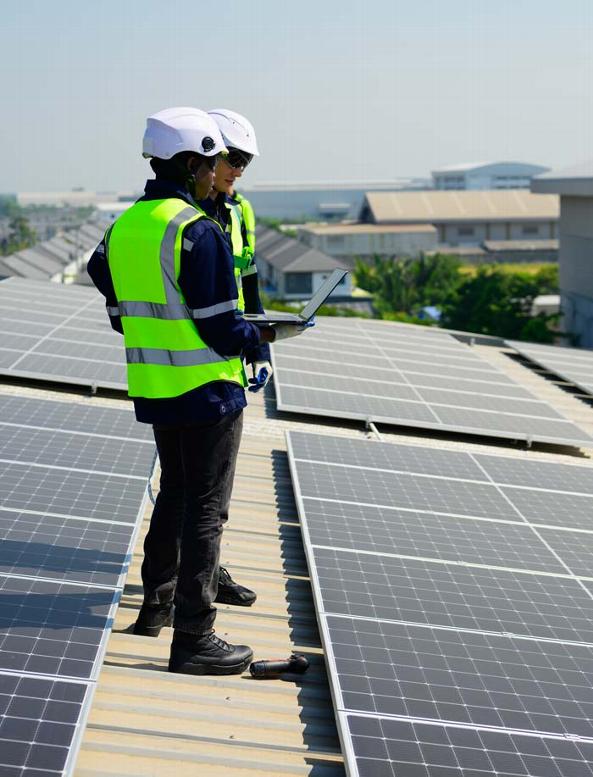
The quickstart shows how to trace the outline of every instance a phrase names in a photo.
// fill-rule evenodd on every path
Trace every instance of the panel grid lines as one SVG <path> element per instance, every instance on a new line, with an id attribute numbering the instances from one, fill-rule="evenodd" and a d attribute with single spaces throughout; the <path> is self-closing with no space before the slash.
<path id="1" fill-rule="evenodd" d="M 7 375 L 85 385 L 92 384 L 126 391 L 127 385 L 124 351 L 121 339 L 110 327 L 106 313 L 101 310 L 96 292 L 89 289 L 79 290 L 47 282 L 43 294 L 36 292 L 30 281 L 21 281 L 18 294 L 4 283 L 0 285 L 0 329 L 6 334 L 5 338 L 15 350 L 0 352 L 0 369 Z M 94 344 L 95 358 L 89 354 L 89 343 Z"/>
<path id="2" fill-rule="evenodd" d="M 558 442 L 593 447 L 593 438 L 560 414 L 548 403 L 538 399 L 513 381 L 502 371 L 488 363 L 468 347 L 459 343 L 449 334 L 418 336 L 412 327 L 394 326 L 377 328 L 366 322 L 335 324 L 322 319 L 316 328 L 298 340 L 279 343 L 272 351 L 278 409 L 289 411 L 381 422 L 518 439 Z M 294 359 L 307 360 L 301 375 L 295 372 Z M 343 337 L 352 331 L 353 325 L 361 339 L 354 342 Z M 383 388 L 365 382 L 367 378 L 383 382 Z M 391 376 L 398 385 L 391 386 L 385 375 Z M 501 390 L 501 396 L 496 396 L 495 386 Z M 518 397 L 504 398 L 505 392 Z"/>
<path id="3" fill-rule="evenodd" d="M 593 597 L 590 585 L 574 574 L 587 572 L 586 547 L 573 548 L 582 535 L 593 549 L 593 535 L 570 530 L 593 527 L 589 505 L 593 496 L 592 467 L 561 465 L 566 472 L 553 472 L 554 465 L 518 457 L 484 455 L 291 432 L 287 434 L 290 465 L 341 732 L 351 773 L 371 777 L 418 775 L 425 777 L 468 777 L 471 763 L 489 764 L 490 772 L 521 777 L 574 777 L 592 773 L 582 770 L 578 747 L 593 747 Z M 434 737 L 453 736 L 447 751 L 433 747 L 428 732 Z M 463 745 L 474 737 L 489 742 L 479 753 Z M 534 520 L 552 522 L 541 530 Z M 522 507 L 535 497 L 525 517 Z M 533 754 L 524 742 L 531 740 Z"/>
<path id="4" fill-rule="evenodd" d="M 0 461 L 3 467 L 0 476 L 0 771 L 11 777 L 25 772 L 33 777 L 71 775 L 82 729 L 121 592 L 146 499 L 148 478 L 152 470 L 154 446 L 149 441 L 149 430 L 137 425 L 132 412 L 78 402 L 63 402 L 0 394 Z"/>

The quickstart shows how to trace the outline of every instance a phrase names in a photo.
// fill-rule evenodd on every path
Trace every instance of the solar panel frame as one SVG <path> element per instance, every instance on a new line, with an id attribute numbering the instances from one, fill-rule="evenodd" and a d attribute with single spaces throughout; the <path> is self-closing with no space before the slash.
<path id="1" fill-rule="evenodd" d="M 116 334 L 105 342 L 105 336 L 112 331 L 97 294 L 93 290 L 70 286 L 66 287 L 46 282 L 45 284 L 11 278 L 0 289 L 0 331 L 37 337 L 36 342 L 15 353 L 12 362 L 5 352 L 0 359 L 0 372 L 14 377 L 121 391 L 128 391 L 123 344 Z M 101 339 L 101 343 L 96 344 L 97 353 L 91 359 L 88 355 L 88 338 L 82 331 L 73 337 L 73 328 L 80 326 Z M 62 337 L 62 329 L 69 326 L 66 337 Z M 47 303 L 49 296 L 55 306 L 51 309 Z"/>
<path id="2" fill-rule="evenodd" d="M 95 489 L 89 505 L 96 503 L 101 481 L 107 489 L 118 482 L 124 489 L 126 498 L 118 500 L 128 513 L 120 513 L 121 522 L 114 522 L 112 512 L 100 518 L 47 513 L 48 499 L 38 492 L 39 504 L 29 502 L 36 491 L 35 484 L 17 484 L 24 510 L 15 505 L 0 511 L 0 587 L 4 590 L 0 621 L 0 689 L 3 677 L 17 678 L 13 682 L 24 683 L 33 680 L 48 687 L 84 688 L 84 701 L 76 707 L 71 727 L 66 732 L 64 723 L 45 724 L 36 719 L 36 736 L 30 737 L 30 724 L 9 722 L 10 741 L 0 732 L 0 770 L 3 774 L 2 758 L 17 758 L 16 774 L 40 775 L 72 774 L 96 682 L 125 578 L 148 498 L 147 483 L 155 465 L 149 427 L 136 424 L 133 411 L 54 400 L 45 400 L 0 393 L 0 438 L 8 457 L 0 482 L 16 470 L 55 477 L 67 482 L 72 478 L 79 485 L 72 489 L 72 505 L 84 504 L 85 487 Z M 116 475 L 104 475 L 95 465 L 105 466 L 105 445 L 113 445 Z M 36 767 L 54 765 L 47 751 L 46 737 L 53 737 L 53 754 L 57 752 L 57 739 L 63 744 L 55 771 Z M 14 697 L 24 715 L 35 700 Z M 53 465 L 47 465 L 47 453 L 56 449 Z M 137 491 L 135 508 L 128 499 L 129 491 Z M 126 471 L 138 472 L 144 465 L 147 472 L 130 476 Z M 43 704 L 56 706 L 57 702 L 44 700 Z M 49 497 L 56 490 L 50 484 Z M 111 436 L 114 425 L 119 434 Z M 90 469 L 76 469 L 86 464 Z"/>
<path id="3" fill-rule="evenodd" d="M 336 667 L 327 619 L 332 615 L 324 610 L 320 582 L 309 525 L 305 504 L 306 497 L 302 496 L 295 452 L 295 448 L 301 452 L 308 447 L 303 448 L 304 439 L 311 436 L 304 433 L 294 432 L 287 432 L 287 447 L 289 455 L 289 465 L 295 489 L 295 497 L 300 518 L 303 535 L 305 553 L 308 563 L 316 609 L 316 614 L 329 667 L 330 688 L 336 711 L 336 717 L 338 724 L 338 731 L 343 751 L 346 757 L 346 772 L 353 777 L 398 777 L 405 772 L 387 770 L 381 771 L 377 770 L 377 762 L 372 762 L 373 770 L 360 772 L 357 765 L 357 754 L 355 750 L 352 733 L 347 720 L 352 717 L 352 711 L 345 705 L 341 689 L 337 679 Z M 401 718 L 391 712 L 387 719 L 390 723 L 403 721 L 403 724 L 410 726 L 421 725 L 436 725 L 441 726 L 441 730 L 445 728 L 455 728 L 464 732 L 464 737 L 482 730 L 483 726 L 474 722 L 467 724 L 453 726 L 413 717 Z M 548 769 L 551 762 L 557 763 L 555 754 L 550 755 L 549 742 L 568 743 L 567 747 L 572 747 L 573 734 L 567 734 L 563 737 L 556 736 L 552 733 L 545 733 L 534 731 L 529 737 L 529 741 L 538 741 L 543 749 L 547 747 L 545 760 L 540 759 L 540 763 L 545 763 Z M 488 731 L 489 740 L 498 736 L 512 743 L 528 740 L 525 732 L 517 731 L 512 728 L 499 728 Z M 418 771 L 421 767 L 418 761 L 413 761 L 412 766 L 418 766 L 417 773 L 426 777 L 463 777 L 467 772 L 459 770 L 448 772 L 445 767 L 438 764 L 438 769 L 431 771 Z M 579 642 L 567 642 L 560 640 L 545 640 L 540 637 L 534 638 L 528 637 L 527 639 L 538 645 L 546 643 L 556 645 L 566 646 L 572 651 L 575 645 L 580 649 L 585 647 L 589 650 L 593 649 L 593 644 L 586 645 Z M 566 765 L 569 771 L 553 772 L 556 777 L 573 777 L 577 774 L 581 777 L 581 772 L 571 772 L 567 760 Z M 513 772 L 513 777 L 531 776 L 530 767 L 526 765 L 524 772 Z M 585 740 L 584 748 L 593 748 L 593 736 Z M 593 599 L 592 589 L 581 580 L 581 585 Z M 486 468 L 482 467 L 484 476 L 491 482 L 492 479 Z M 483 631 L 469 632 L 465 629 L 464 633 L 478 634 L 482 636 L 489 633 Z M 510 756 L 497 756 L 498 761 L 502 763 L 506 757 L 509 762 Z M 461 633 L 460 628 L 451 628 L 451 633 Z M 505 638 L 504 633 L 496 633 L 495 638 Z M 367 441 L 367 445 L 379 446 L 382 444 Z M 336 446 L 343 443 L 343 439 L 333 441 Z M 479 454 L 469 454 L 475 462 Z M 582 735 L 574 735 L 580 744 Z M 546 770 L 541 773 L 547 777 L 548 773 L 553 773 Z M 378 623 L 381 621 L 369 619 L 370 623 Z M 431 626 L 418 626 L 417 628 L 435 628 Z M 530 756 L 527 760 L 531 763 L 535 759 Z M 315 435 L 314 438 L 321 439 L 322 435 Z M 569 567 L 568 572 L 567 578 L 572 574 Z M 549 578 L 554 580 L 554 575 L 550 573 Z M 443 632 L 450 630 L 441 626 Z M 379 717 L 376 713 L 372 713 L 375 718 Z M 578 470 L 587 469 L 578 466 Z M 537 716 L 537 704 L 534 709 Z M 512 777 L 510 773 L 503 777 Z M 460 520 L 476 520 L 468 518 Z M 544 537 L 541 541 L 546 544 Z M 469 565 L 459 564 L 460 567 Z M 359 718 L 364 716 L 355 714 Z M 415 449 L 416 446 L 408 446 Z M 570 532 L 576 535 L 578 532 Z M 407 449 L 407 446 L 400 446 Z"/>
<path id="4" fill-rule="evenodd" d="M 563 380 L 576 386 L 588 394 L 593 394 L 593 352 L 585 350 L 566 348 L 507 340 L 504 343 L 525 358 L 541 367 L 547 371 L 555 374 Z M 577 363 L 572 365 L 571 361 Z"/>
<path id="5" fill-rule="evenodd" d="M 75 583 L 123 588 L 131 557 L 135 532 L 134 527 L 129 525 L 44 515 L 33 513 L 4 511 L 0 509 L 0 575 L 8 576 L 33 577 Z"/>
<path id="6" fill-rule="evenodd" d="M 342 728 L 351 732 L 347 748 L 351 763 L 347 773 L 352 777 L 406 777 L 476 777 L 489 774 L 501 777 L 593 777 L 593 743 L 564 737 L 540 737 L 524 733 L 502 733 L 480 728 L 436 724 L 431 722 L 409 721 L 367 715 L 338 713 Z M 378 759 L 379 754 L 387 756 L 383 762 Z"/>
<path id="7" fill-rule="evenodd" d="M 469 348 L 445 333 L 418 334 L 414 329 L 395 325 L 390 329 L 368 327 L 369 322 L 348 320 L 348 333 L 362 336 L 353 345 L 339 341 L 340 326 L 321 320 L 319 331 L 272 347 L 277 407 L 281 411 L 318 416 L 325 415 L 333 417 L 500 438 L 593 447 L 593 438 L 546 403 L 526 392 L 507 402 L 487 395 L 500 389 L 511 392 L 520 387 L 503 372 L 471 352 Z M 387 373 L 396 383 L 416 392 L 416 398 L 393 399 L 393 393 L 378 396 L 375 388 L 370 396 L 360 390 L 360 382 L 352 390 L 349 385 L 350 378 L 384 380 Z M 484 383 L 480 396 L 486 395 L 478 408 L 470 393 L 458 392 L 458 405 L 454 404 L 455 383 L 465 381 Z M 309 373 L 309 388 L 300 387 L 298 377 L 285 376 L 284 371 L 291 357 L 303 361 L 303 371 Z M 429 398 L 442 380 L 452 382 L 438 403 L 424 398 L 423 390 Z M 411 349 L 417 343 L 417 353 L 411 360 L 399 357 L 398 345 L 403 338 Z M 324 372 L 342 379 L 343 390 L 335 389 L 336 379 L 323 379 Z M 379 330 L 381 335 L 380 343 L 370 338 L 369 332 L 375 335 Z M 422 347 L 428 346 L 426 357 L 422 357 Z"/>
<path id="8" fill-rule="evenodd" d="M 29 676 L 12 673 L 0 672 L 0 708 L 4 713 L 0 727 L 0 739 L 3 743 L 0 765 L 6 777 L 19 777 L 25 772 L 32 777 L 46 777 L 71 774 L 90 708 L 95 689 L 94 683 Z M 35 728 L 33 735 L 39 730 L 40 724 L 45 726 L 50 742 L 37 744 L 31 735 L 33 727 L 26 722 L 30 720 Z M 7 747 L 7 739 L 4 735 L 7 722 L 15 724 L 8 733 L 16 746 Z M 71 728 L 71 736 L 64 741 L 64 726 Z M 50 735 L 57 732 L 61 734 L 56 745 L 56 737 Z M 77 709 L 79 714 L 72 715 Z"/>

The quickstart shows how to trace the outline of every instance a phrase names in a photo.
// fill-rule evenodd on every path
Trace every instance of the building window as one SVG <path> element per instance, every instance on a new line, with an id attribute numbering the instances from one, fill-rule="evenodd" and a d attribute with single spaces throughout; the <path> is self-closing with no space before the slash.
<path id="1" fill-rule="evenodd" d="M 535 225 L 526 225 L 522 226 L 522 234 L 526 236 L 531 235 L 531 236 L 539 234 L 539 230 L 537 226 Z"/>
<path id="2" fill-rule="evenodd" d="M 475 231 L 473 227 L 459 227 L 458 230 L 458 236 L 461 237 L 470 237 L 474 236 L 475 232 Z"/>
<path id="3" fill-rule="evenodd" d="M 285 284 L 285 289 L 287 294 L 312 294 L 312 273 L 288 273 L 286 273 Z"/>

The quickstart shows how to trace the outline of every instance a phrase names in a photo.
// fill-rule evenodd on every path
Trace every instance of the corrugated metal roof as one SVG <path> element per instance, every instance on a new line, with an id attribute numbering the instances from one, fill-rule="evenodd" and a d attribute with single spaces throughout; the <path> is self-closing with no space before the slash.
<path id="1" fill-rule="evenodd" d="M 401 233 L 404 234 L 417 233 L 436 233 L 435 227 L 430 224 L 420 224 L 390 225 L 357 223 L 355 224 L 307 224 L 299 228 L 299 232 L 310 233 L 316 235 L 334 235 L 338 236 L 345 235 L 355 235 L 359 234 L 366 235 Z"/>
<path id="2" fill-rule="evenodd" d="M 555 220 L 559 217 L 559 199 L 553 195 L 538 195 L 525 190 L 491 190 L 487 191 L 441 191 L 419 192 L 367 192 L 365 203 L 370 210 L 372 221 L 379 224 L 388 223 L 437 223 L 466 221 L 522 221 Z"/>
<path id="3" fill-rule="evenodd" d="M 344 777 L 343 760 L 337 735 L 285 451 L 283 425 L 266 419 L 265 400 L 256 396 L 247 411 L 229 521 L 223 538 L 222 561 L 236 579 L 257 591 L 259 599 L 251 609 L 220 606 L 215 628 L 222 637 L 253 646 L 256 659 L 288 657 L 293 650 L 306 654 L 312 666 L 304 676 L 277 680 L 253 680 L 249 675 L 224 677 L 190 677 L 166 672 L 171 630 L 166 628 L 157 639 L 133 636 L 126 631 L 136 618 L 142 599 L 140 572 L 143 535 L 148 525 L 148 510 L 107 651 L 77 765 L 76 777 L 172 775 L 180 777 L 205 773 L 211 768 L 213 775 L 313 775 L 321 777 Z"/>

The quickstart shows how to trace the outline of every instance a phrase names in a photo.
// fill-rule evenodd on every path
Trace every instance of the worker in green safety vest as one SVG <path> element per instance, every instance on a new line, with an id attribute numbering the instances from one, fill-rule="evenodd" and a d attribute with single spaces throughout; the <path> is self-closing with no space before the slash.
<path id="1" fill-rule="evenodd" d="M 196 204 L 211 191 L 217 159 L 226 149 L 215 121 L 203 111 L 193 108 L 171 108 L 148 117 L 142 149 L 157 177 L 146 184 L 145 194 L 115 221 L 90 259 L 88 273 L 105 298 L 112 327 L 124 335 L 129 388 L 138 421 L 152 424 L 161 466 L 160 488 L 145 541 L 142 573 L 144 600 L 132 632 L 156 637 L 164 626 L 174 625 L 169 671 L 193 674 L 230 674 L 242 672 L 253 658 L 249 646 L 229 644 L 213 633 L 219 590 L 237 585 L 219 567 L 221 534 L 228 515 L 236 458 L 241 436 L 246 380 L 243 355 L 264 343 L 300 334 L 299 326 L 284 325 L 261 329 L 246 321 L 238 311 L 238 292 L 231 253 L 224 230 Z"/>
<path id="2" fill-rule="evenodd" d="M 259 294 L 257 268 L 255 258 L 255 214 L 249 201 L 235 190 L 235 184 L 255 156 L 260 156 L 254 128 L 247 118 L 231 110 L 223 108 L 210 110 L 209 114 L 216 121 L 228 151 L 220 155 L 215 171 L 213 188 L 209 200 L 199 204 L 218 219 L 228 233 L 234 259 L 235 275 L 239 292 L 239 308 L 248 313 L 264 313 Z M 251 374 L 249 391 L 259 391 L 265 387 L 272 376 L 269 344 L 263 343 L 248 353 L 247 358 Z"/>

